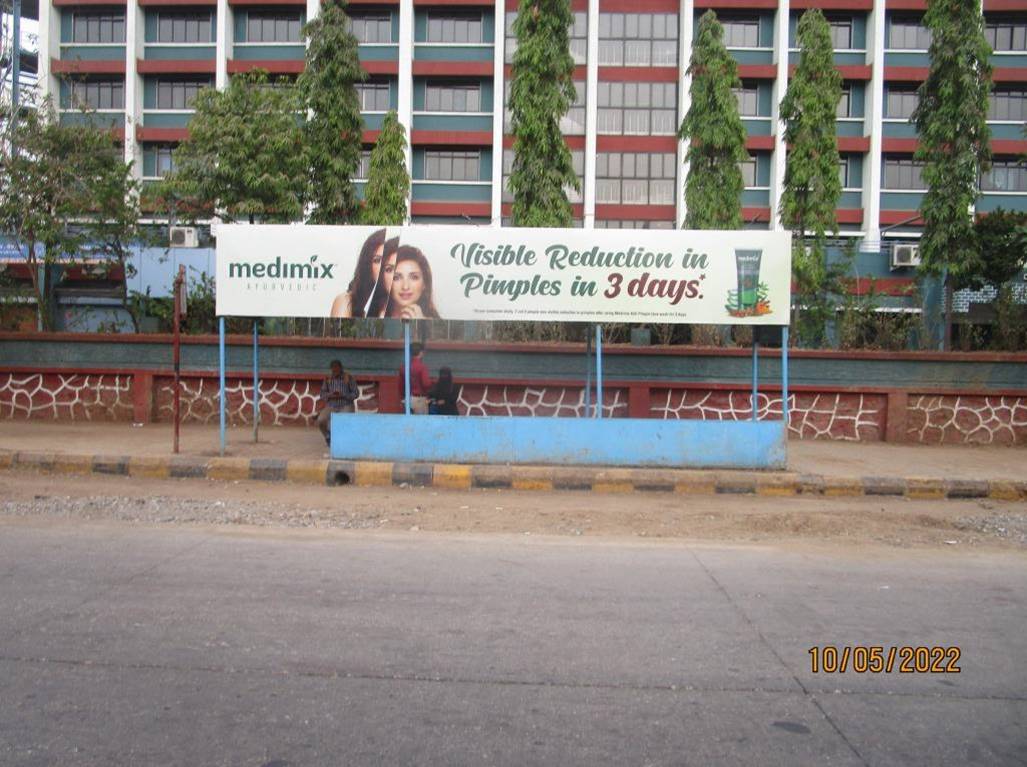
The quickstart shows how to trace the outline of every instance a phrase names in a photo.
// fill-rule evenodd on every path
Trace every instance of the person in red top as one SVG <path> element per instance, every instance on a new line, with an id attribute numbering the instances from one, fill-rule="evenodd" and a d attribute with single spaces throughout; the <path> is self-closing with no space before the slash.
<path id="1" fill-rule="evenodd" d="M 411 348 L 410 377 L 410 393 L 411 397 L 410 410 L 412 414 L 428 414 L 428 404 L 427 395 L 433 385 L 423 360 L 423 345 L 419 343 L 412 343 Z M 402 366 L 399 371 L 399 393 L 401 402 L 405 396 L 405 374 Z"/>

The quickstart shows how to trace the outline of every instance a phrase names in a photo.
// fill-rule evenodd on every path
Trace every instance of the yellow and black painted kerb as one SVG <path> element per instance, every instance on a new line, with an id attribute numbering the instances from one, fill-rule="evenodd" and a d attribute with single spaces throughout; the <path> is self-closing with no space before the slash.
<path id="1" fill-rule="evenodd" d="M 441 464 L 259 458 L 213 458 L 170 456 L 79 455 L 47 452 L 0 451 L 0 469 L 19 469 L 66 475 L 103 475 L 156 478 L 205 479 L 220 481 L 246 480 L 332 486 L 385 486 L 451 489 L 565 490 L 610 493 L 673 493 L 691 495 L 819 496 L 830 497 L 886 496 L 920 499 L 967 499 L 980 498 L 1027 502 L 1027 483 L 1002 480 L 953 480 L 917 477 L 842 477 L 776 472 L 752 472 L 545 466 Z"/>

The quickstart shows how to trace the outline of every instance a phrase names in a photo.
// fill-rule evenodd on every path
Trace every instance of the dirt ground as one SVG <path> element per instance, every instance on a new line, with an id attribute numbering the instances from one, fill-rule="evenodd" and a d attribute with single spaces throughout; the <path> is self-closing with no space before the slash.
<path id="1" fill-rule="evenodd" d="M 653 494 L 610 495 L 572 492 L 524 492 L 504 490 L 445 491 L 421 488 L 316 487 L 243 481 L 169 480 L 115 477 L 70 477 L 9 470 L 0 474 L 0 517 L 66 518 L 164 524 L 238 525 L 266 528 L 309 528 L 329 530 L 377 530 L 410 533 L 474 533 L 570 536 L 588 538 L 680 539 L 737 542 L 806 542 L 840 546 L 939 547 L 954 550 L 997 548 L 1027 552 L 1027 506 L 991 501 L 921 501 L 898 498 L 779 498 Z"/>

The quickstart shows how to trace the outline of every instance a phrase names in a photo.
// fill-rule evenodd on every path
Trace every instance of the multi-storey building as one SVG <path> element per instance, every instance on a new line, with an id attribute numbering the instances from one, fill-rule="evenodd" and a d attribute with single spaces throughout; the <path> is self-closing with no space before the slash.
<path id="1" fill-rule="evenodd" d="M 748 134 L 743 205 L 747 227 L 777 228 L 786 156 L 777 109 L 798 56 L 794 40 L 798 18 L 808 7 L 821 7 L 829 18 L 844 89 L 836 114 L 843 188 L 837 217 L 844 235 L 860 237 L 865 255 L 880 250 L 879 243 L 917 236 L 917 210 L 924 187 L 913 153 L 918 139 L 908 119 L 917 102 L 916 87 L 927 75 L 930 36 L 922 23 L 926 0 L 572 0 L 574 19 L 570 32 L 577 98 L 562 124 L 582 187 L 571 195 L 576 222 L 589 227 L 668 228 L 683 220 L 684 150 L 675 133 L 688 104 L 687 62 L 697 18 L 711 7 L 719 14 L 728 48 L 740 65 L 738 102 Z M 172 166 L 172 147 L 187 136 L 191 101 L 198 88 L 224 85 L 233 74 L 258 67 L 280 76 L 295 76 L 304 65 L 303 23 L 319 10 L 316 0 L 50 0 L 41 4 L 40 82 L 58 100 L 65 120 L 76 120 L 75 101 L 87 103 L 124 139 L 125 153 L 145 179 L 157 179 Z M 368 81 L 359 87 L 365 122 L 365 162 L 386 110 L 395 109 L 410 133 L 411 215 L 413 222 L 466 222 L 499 225 L 509 217 L 509 196 L 503 189 L 512 159 L 508 116 L 504 108 L 515 42 L 512 31 L 518 0 L 351 0 L 350 11 Z M 1027 149 L 1023 132 L 1027 111 L 1027 0 L 983 0 L 996 84 L 989 104 L 995 165 L 983 180 L 978 210 L 1027 209 L 1027 169 L 1019 159 Z"/>

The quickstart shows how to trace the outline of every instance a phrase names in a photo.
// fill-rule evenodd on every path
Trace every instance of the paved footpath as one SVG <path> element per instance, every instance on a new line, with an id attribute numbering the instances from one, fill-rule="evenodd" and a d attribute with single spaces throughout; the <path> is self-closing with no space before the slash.
<path id="1" fill-rule="evenodd" d="M 650 491 L 695 494 L 823 495 L 832 496 L 884 495 L 926 499 L 985 498 L 1008 501 L 1027 501 L 1027 452 L 1023 447 L 933 446 L 793 440 L 789 444 L 789 470 L 772 472 L 702 471 L 330 461 L 317 430 L 297 427 L 264 428 L 255 444 L 251 427 L 230 429 L 227 456 L 220 457 L 217 428 L 191 425 L 182 429 L 181 455 L 171 455 L 172 434 L 168 424 L 144 425 L 0 421 L 0 468 L 17 467 L 72 474 L 115 474 L 135 476 L 286 481 L 309 484 L 415 485 L 454 489 L 474 487 L 531 490 L 567 489 L 606 492 Z"/>
<path id="2" fill-rule="evenodd" d="M 903 550 L 711 545 L 485 536 L 453 537 L 286 531 L 184 529 L 32 518 L 0 521 L 0 763 L 13 767 L 109 765 L 241 765 L 259 767 L 386 764 L 467 765 L 1023 765 L 1027 749 L 1027 561 L 1022 554 Z M 813 674 L 808 648 L 823 645 L 958 646 L 960 673 Z"/>

